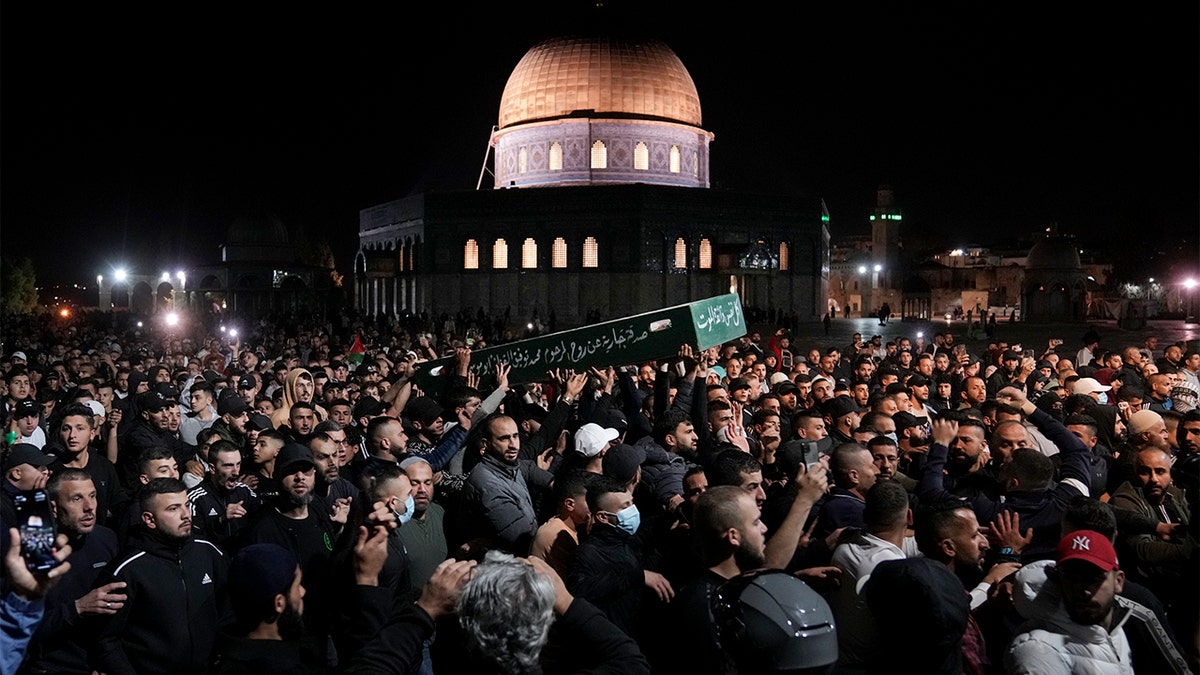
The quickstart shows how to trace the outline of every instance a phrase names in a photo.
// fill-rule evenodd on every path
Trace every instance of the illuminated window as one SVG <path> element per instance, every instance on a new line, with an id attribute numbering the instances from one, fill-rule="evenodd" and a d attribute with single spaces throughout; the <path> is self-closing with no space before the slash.
<path id="1" fill-rule="evenodd" d="M 563 167 L 562 159 L 563 159 L 561 143 L 555 141 L 550 144 L 549 155 L 549 171 L 561 171 Z"/>
<path id="2" fill-rule="evenodd" d="M 583 243 L 583 257 L 582 266 L 585 268 L 598 268 L 598 244 L 596 238 L 588 236 Z"/>
<path id="3" fill-rule="evenodd" d="M 501 238 L 496 240 L 493 249 L 493 269 L 507 269 L 508 265 L 507 257 L 508 253 L 507 246 L 505 239 Z"/>
<path id="4" fill-rule="evenodd" d="M 518 154 L 518 172 L 521 174 L 525 173 L 527 169 L 528 155 L 526 147 L 520 147 Z"/>
<path id="5" fill-rule="evenodd" d="M 567 244 L 563 238 L 559 237 L 554 240 L 552 247 L 552 267 L 561 269 L 567 267 Z"/>
<path id="6" fill-rule="evenodd" d="M 404 244 L 400 244 L 398 251 L 398 267 L 399 271 L 405 271 L 405 248 Z"/>
<path id="7" fill-rule="evenodd" d="M 678 145 L 672 145 L 670 149 L 669 167 L 670 173 L 679 173 L 681 170 L 681 162 L 680 149 Z"/>
<path id="8" fill-rule="evenodd" d="M 682 238 L 677 238 L 675 245 L 675 258 L 674 267 L 677 269 L 685 269 L 687 265 L 687 248 L 685 240 Z"/>
<path id="9" fill-rule="evenodd" d="M 692 168 L 693 176 L 698 177 L 699 165 L 699 157 L 697 153 L 693 158 L 693 164 Z"/>
<path id="10" fill-rule="evenodd" d="M 786 272 L 789 268 L 789 245 L 785 242 L 781 242 L 779 246 L 779 269 Z"/>
<path id="11" fill-rule="evenodd" d="M 533 238 L 527 238 L 524 242 L 522 248 L 522 268 L 527 269 L 535 269 L 537 266 L 537 244 Z"/>
<path id="12" fill-rule="evenodd" d="M 468 239 L 464 248 L 464 269 L 479 269 L 479 247 L 475 239 Z"/>
<path id="13" fill-rule="evenodd" d="M 700 269 L 712 269 L 712 249 L 710 240 L 707 238 L 702 238 L 700 241 L 699 256 L 698 264 Z"/>
<path id="14" fill-rule="evenodd" d="M 591 151 L 591 169 L 603 169 L 607 168 L 607 149 L 602 141 L 597 140 L 593 143 Z"/>
<path id="15" fill-rule="evenodd" d="M 649 164 L 648 148 L 644 142 L 638 141 L 634 148 L 634 170 L 648 170 Z"/>

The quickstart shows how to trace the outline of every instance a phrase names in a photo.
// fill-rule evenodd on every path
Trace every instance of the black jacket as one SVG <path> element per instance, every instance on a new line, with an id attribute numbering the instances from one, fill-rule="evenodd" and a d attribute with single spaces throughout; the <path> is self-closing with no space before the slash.
<path id="1" fill-rule="evenodd" d="M 583 540 L 571 560 L 568 574 L 564 580 L 567 588 L 574 596 L 587 600 L 604 612 L 609 619 L 631 637 L 637 637 L 638 616 L 645 587 L 644 565 L 637 538 L 611 525 L 598 524 L 593 526 L 588 537 Z"/>
<path id="2" fill-rule="evenodd" d="M 45 600 L 45 615 L 30 643 L 23 672 L 38 673 L 92 672 L 87 662 L 88 656 L 84 646 L 90 621 L 80 618 L 74 602 L 89 593 L 96 585 L 96 581 L 110 572 L 112 561 L 118 558 L 119 549 L 117 537 L 113 531 L 98 524 L 91 533 L 79 539 L 71 541 L 72 553 L 68 560 L 72 568 L 47 594 Z"/>
<path id="3" fill-rule="evenodd" d="M 193 509 L 193 535 L 205 538 L 219 545 L 223 545 L 241 530 L 248 522 L 261 503 L 255 492 L 244 484 L 238 483 L 229 491 L 213 484 L 211 477 L 207 477 L 188 492 L 188 497 Z M 229 504 L 240 501 L 248 513 L 244 517 L 231 520 L 225 518 L 226 508 Z"/>
<path id="4" fill-rule="evenodd" d="M 104 624 L 92 662 L 93 668 L 109 675 L 126 673 L 151 674 L 200 673 L 208 669 L 219 629 L 229 618 L 225 588 L 228 560 L 212 542 L 188 538 L 179 544 L 152 533 L 136 540 L 100 584 L 124 580 L 127 599 L 124 606 Z"/>

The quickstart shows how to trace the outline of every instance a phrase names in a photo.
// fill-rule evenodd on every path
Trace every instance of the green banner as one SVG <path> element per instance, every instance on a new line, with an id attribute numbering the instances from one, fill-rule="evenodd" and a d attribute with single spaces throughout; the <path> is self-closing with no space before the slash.
<path id="1" fill-rule="evenodd" d="M 704 349 L 739 338 L 747 332 L 740 297 L 733 293 L 699 301 L 484 349 L 473 352 L 469 369 L 482 380 L 490 378 L 499 363 L 510 365 L 509 382 L 515 384 L 544 380 L 548 372 L 559 368 L 580 371 L 593 367 L 630 364 L 674 356 L 683 343 Z M 452 356 L 419 364 L 416 384 L 428 392 L 441 391 L 452 378 L 454 365 Z"/>

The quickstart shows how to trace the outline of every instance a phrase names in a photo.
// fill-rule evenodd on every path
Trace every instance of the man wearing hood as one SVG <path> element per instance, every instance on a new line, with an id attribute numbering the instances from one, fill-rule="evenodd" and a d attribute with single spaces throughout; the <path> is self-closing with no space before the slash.
<path id="1" fill-rule="evenodd" d="M 326 410 L 315 402 L 316 386 L 312 375 L 308 370 L 301 368 L 293 368 L 287 372 L 282 387 L 282 402 L 280 407 L 276 409 L 271 418 L 273 426 L 277 429 L 290 423 L 291 405 L 296 402 L 304 402 L 312 405 L 316 414 L 318 423 L 328 418 L 328 414 Z"/>

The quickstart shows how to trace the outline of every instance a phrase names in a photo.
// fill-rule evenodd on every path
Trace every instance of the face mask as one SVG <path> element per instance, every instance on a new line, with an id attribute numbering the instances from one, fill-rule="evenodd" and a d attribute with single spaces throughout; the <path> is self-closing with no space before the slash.
<path id="1" fill-rule="evenodd" d="M 615 514 L 617 521 L 614 526 L 630 535 L 634 535 L 640 525 L 640 513 L 636 506 L 631 504 L 630 506 Z"/>
<path id="2" fill-rule="evenodd" d="M 395 516 L 398 524 L 402 526 L 406 524 L 412 520 L 415 510 L 415 501 L 413 497 L 410 493 L 405 502 L 405 511 L 402 513 L 394 511 Z"/>
<path id="3" fill-rule="evenodd" d="M 898 444 L 898 438 L 896 432 L 891 432 L 893 433 L 889 433 L 885 434 L 885 436 L 893 441 L 893 442 Z"/>
<path id="4" fill-rule="evenodd" d="M 1100 405 L 1107 405 L 1108 401 L 1108 396 L 1107 392 L 1099 392 L 1099 397 L 1098 401 Z"/>

